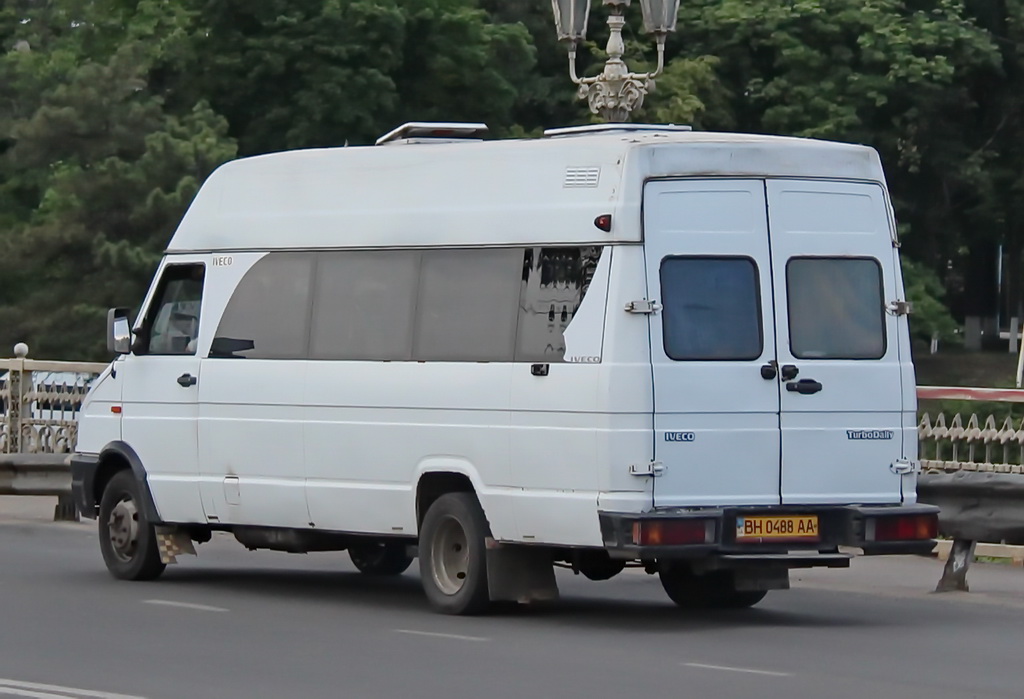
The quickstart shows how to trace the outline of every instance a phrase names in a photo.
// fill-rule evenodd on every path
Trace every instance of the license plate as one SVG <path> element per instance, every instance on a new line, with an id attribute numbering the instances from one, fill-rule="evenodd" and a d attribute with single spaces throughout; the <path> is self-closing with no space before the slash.
<path id="1" fill-rule="evenodd" d="M 736 519 L 736 542 L 799 541 L 816 541 L 820 539 L 818 515 L 798 515 L 796 516 L 741 516 Z"/>

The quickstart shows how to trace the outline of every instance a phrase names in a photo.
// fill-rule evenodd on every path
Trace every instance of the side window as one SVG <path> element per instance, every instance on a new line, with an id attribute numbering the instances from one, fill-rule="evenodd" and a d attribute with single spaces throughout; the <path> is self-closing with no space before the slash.
<path id="1" fill-rule="evenodd" d="M 517 305 L 520 289 L 521 249 L 465 249 L 461 250 L 430 250 L 422 253 L 420 282 L 417 305 L 414 359 L 424 361 L 513 361 L 516 335 Z"/>
<path id="2" fill-rule="evenodd" d="M 420 253 L 416 251 L 346 251 L 320 253 L 318 263 L 311 345 L 311 356 L 316 359 L 373 360 L 408 360 L 412 358 L 413 323 L 418 282 Z"/>
<path id="3" fill-rule="evenodd" d="M 662 318 L 665 353 L 673 360 L 757 360 L 763 352 L 763 334 L 758 272 L 753 259 L 742 257 L 719 258 L 705 257 L 667 257 L 662 261 L 660 276 L 663 309 Z"/>
<path id="4" fill-rule="evenodd" d="M 210 357 L 294 359 L 306 357 L 310 310 L 309 306 L 314 259 L 312 253 L 270 253 L 257 262 L 243 277 L 234 291 L 226 307 L 211 345 Z"/>
<path id="5" fill-rule="evenodd" d="M 881 267 L 877 260 L 870 258 L 791 258 L 786 266 L 790 343 L 793 357 L 808 359 L 878 359 L 884 356 L 886 349 L 884 306 Z"/>
<path id="6" fill-rule="evenodd" d="M 140 353 L 155 355 L 195 355 L 198 336 L 205 266 L 201 264 L 183 264 L 166 266 L 156 293 L 147 313 L 143 328 L 146 345 Z"/>
<path id="7" fill-rule="evenodd" d="M 312 253 L 279 253 L 267 255 L 247 273 L 231 298 L 213 342 L 210 356 L 285 358 L 306 356 L 320 360 L 561 362 L 565 353 L 564 332 L 582 303 L 601 255 L 601 247 L 538 248 L 351 251 Z"/>
<path id="8" fill-rule="evenodd" d="M 579 308 L 591 282 L 602 252 L 601 247 L 560 247 L 556 248 L 527 248 L 523 255 L 515 362 L 561 362 L 565 352 L 564 332 Z"/>

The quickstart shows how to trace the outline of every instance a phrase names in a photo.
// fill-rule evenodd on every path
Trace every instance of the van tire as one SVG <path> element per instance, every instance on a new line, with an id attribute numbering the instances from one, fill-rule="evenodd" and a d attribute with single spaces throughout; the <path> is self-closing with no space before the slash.
<path id="1" fill-rule="evenodd" d="M 138 482 L 131 471 L 123 470 L 114 475 L 105 487 L 101 499 L 98 520 L 98 526 L 101 552 L 108 571 L 115 578 L 135 581 L 152 580 L 160 576 L 166 567 L 160 558 L 154 527 L 147 519 L 140 494 L 141 490 Z"/>
<path id="2" fill-rule="evenodd" d="M 685 566 L 670 566 L 660 570 L 659 575 L 663 588 L 674 603 L 683 609 L 744 609 L 754 606 L 766 596 L 766 590 L 742 591 L 736 589 L 733 575 L 728 571 L 719 571 L 702 575 L 695 574 Z"/>
<path id="3" fill-rule="evenodd" d="M 441 496 L 430 505 L 420 529 L 419 542 L 420 572 L 423 588 L 432 607 L 443 614 L 468 615 L 484 612 L 490 604 L 487 576 L 485 538 L 491 534 L 485 515 L 475 495 L 467 492 L 452 492 Z"/>
<path id="4" fill-rule="evenodd" d="M 413 559 L 407 552 L 407 545 L 403 542 L 372 542 L 350 546 L 348 550 L 350 559 L 359 571 L 367 575 L 384 577 L 400 575 L 406 571 L 411 564 Z"/>

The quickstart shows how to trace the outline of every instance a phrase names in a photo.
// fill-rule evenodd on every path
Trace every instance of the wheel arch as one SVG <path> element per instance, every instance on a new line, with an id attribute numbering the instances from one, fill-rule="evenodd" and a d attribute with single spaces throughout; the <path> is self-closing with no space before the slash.
<path id="1" fill-rule="evenodd" d="M 479 491 L 470 475 L 461 469 L 439 468 L 423 470 L 418 476 L 415 497 L 415 505 L 417 530 L 421 527 L 424 518 L 431 505 L 443 495 L 453 492 L 466 492 L 475 494 L 479 501 Z"/>
<path id="2" fill-rule="evenodd" d="M 429 506 L 440 496 L 449 492 L 469 492 L 474 494 L 483 509 L 495 540 L 512 541 L 516 539 L 518 532 L 513 505 L 514 494 L 511 488 L 494 487 L 493 483 L 485 483 L 478 466 L 465 458 L 456 456 L 437 456 L 422 459 L 414 475 L 414 495 L 415 521 L 418 532 Z"/>
<path id="3" fill-rule="evenodd" d="M 131 470 L 139 486 L 141 504 L 148 522 L 157 523 L 161 522 L 148 482 L 148 475 L 138 455 L 132 447 L 124 442 L 116 441 L 107 444 L 100 453 L 97 468 L 92 485 L 94 502 L 99 503 L 107 485 L 116 474 L 125 470 Z"/>

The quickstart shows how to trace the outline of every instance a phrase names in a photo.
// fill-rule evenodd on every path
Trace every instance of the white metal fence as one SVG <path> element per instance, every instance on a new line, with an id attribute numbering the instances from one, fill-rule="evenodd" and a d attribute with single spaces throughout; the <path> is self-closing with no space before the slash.
<path id="1" fill-rule="evenodd" d="M 16 359 L 0 359 L 0 454 L 60 454 L 73 452 L 77 437 L 77 415 L 91 383 L 108 365 L 98 363 L 28 360 L 28 347 L 20 343 L 15 349 Z"/>
<path id="2" fill-rule="evenodd" d="M 922 470 L 927 473 L 945 473 L 967 471 L 1009 474 L 1024 474 L 1024 418 L 1003 414 L 998 416 L 981 412 L 947 414 L 924 412 L 919 419 L 918 433 Z M 1024 390 L 947 387 L 918 387 L 919 399 L 932 399 L 980 402 L 1024 403 Z"/>

